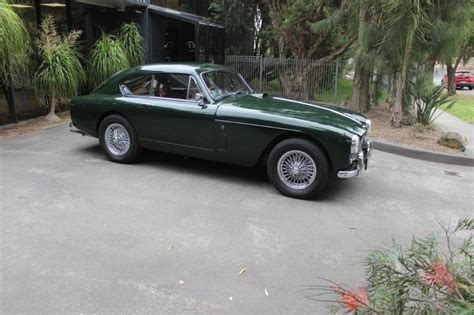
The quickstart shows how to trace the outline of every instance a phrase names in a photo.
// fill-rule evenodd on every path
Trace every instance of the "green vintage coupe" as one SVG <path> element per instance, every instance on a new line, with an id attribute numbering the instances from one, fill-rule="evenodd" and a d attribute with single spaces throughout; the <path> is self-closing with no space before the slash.
<path id="1" fill-rule="evenodd" d="M 358 175 L 361 170 L 366 168 L 371 149 L 371 142 L 366 138 L 371 126 L 370 120 L 354 112 L 345 109 L 268 96 L 264 94 L 256 94 L 239 73 L 231 68 L 212 64 L 156 64 L 137 67 L 119 72 L 87 95 L 73 98 L 71 102 L 71 131 L 99 138 L 100 145 L 107 156 L 114 162 L 127 163 L 135 161 L 142 148 L 150 149 L 246 166 L 266 165 L 269 179 L 278 190 L 285 195 L 298 198 L 310 198 L 322 191 L 331 177 L 350 178 Z"/>

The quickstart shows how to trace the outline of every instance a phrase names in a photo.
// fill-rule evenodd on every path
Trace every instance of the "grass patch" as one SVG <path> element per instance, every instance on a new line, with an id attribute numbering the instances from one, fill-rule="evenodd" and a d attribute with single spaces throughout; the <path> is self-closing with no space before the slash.
<path id="1" fill-rule="evenodd" d="M 474 125 L 474 96 L 468 95 L 455 95 L 456 102 L 452 108 L 446 111 L 452 115 L 457 117 L 464 121 Z"/>

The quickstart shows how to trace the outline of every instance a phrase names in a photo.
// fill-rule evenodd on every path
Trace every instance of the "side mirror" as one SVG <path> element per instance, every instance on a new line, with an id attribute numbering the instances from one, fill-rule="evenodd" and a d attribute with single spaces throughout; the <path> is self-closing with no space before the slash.
<path id="1" fill-rule="evenodd" d="M 205 96 L 201 93 L 196 93 L 194 99 L 195 101 L 199 101 L 198 105 L 202 107 L 203 108 L 207 108 L 207 105 L 205 103 Z"/>

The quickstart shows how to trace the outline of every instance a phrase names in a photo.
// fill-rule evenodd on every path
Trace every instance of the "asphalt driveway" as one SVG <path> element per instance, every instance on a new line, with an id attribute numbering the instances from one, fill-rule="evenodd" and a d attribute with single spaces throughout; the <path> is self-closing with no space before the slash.
<path id="1" fill-rule="evenodd" d="M 474 168 L 439 164 L 410 159 L 375 151 L 370 169 L 360 177 L 333 184 L 319 201 L 303 201 L 283 197 L 268 183 L 262 171 L 149 152 L 135 166 L 110 163 L 100 151 L 97 140 L 69 133 L 65 125 L 0 143 L 1 235 L 0 313 L 182 312 L 297 313 L 308 312 L 325 313 L 327 304 L 307 299 L 306 285 L 323 284 L 321 277 L 361 286 L 363 267 L 360 263 L 367 251 L 393 238 L 407 244 L 413 234 L 439 233 L 437 219 L 446 222 L 473 214 Z M 246 272 L 239 276 L 241 268 L 247 268 Z"/>

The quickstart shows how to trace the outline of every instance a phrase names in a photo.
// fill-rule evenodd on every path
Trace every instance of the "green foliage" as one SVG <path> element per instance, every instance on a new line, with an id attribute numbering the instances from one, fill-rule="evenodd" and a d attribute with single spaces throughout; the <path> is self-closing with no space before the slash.
<path id="1" fill-rule="evenodd" d="M 444 92 L 444 85 L 432 86 L 432 79 L 430 76 L 418 77 L 416 82 L 410 82 L 410 87 L 408 90 L 414 99 L 415 103 L 414 114 L 416 121 L 424 126 L 430 126 L 440 113 L 439 111 L 443 112 L 448 109 L 451 109 L 457 100 L 451 98 L 449 94 Z"/>
<path id="2" fill-rule="evenodd" d="M 18 16 L 10 5 L 8 0 L 0 0 L 0 85 L 12 85 L 18 82 L 18 81 L 25 72 L 28 64 L 28 57 L 30 49 L 30 38 L 26 28 L 21 18 Z"/>
<path id="3" fill-rule="evenodd" d="M 93 86 L 97 86 L 119 71 L 130 67 L 130 63 L 127 57 L 127 52 L 124 48 L 120 40 L 116 36 L 109 34 L 102 34 L 101 38 L 97 40 L 91 52 L 89 69 L 90 81 Z"/>
<path id="4" fill-rule="evenodd" d="M 79 88 L 84 83 L 85 77 L 84 71 L 80 61 L 80 57 L 76 43 L 80 33 L 79 31 L 73 31 L 63 38 L 58 35 L 52 15 L 48 15 L 42 22 L 38 41 L 40 65 L 35 74 L 35 88 L 37 95 L 43 104 L 51 104 L 57 101 L 66 101 L 73 96 L 77 94 Z"/>
<path id="5" fill-rule="evenodd" d="M 364 314 L 474 314 L 474 276 L 473 271 L 474 245 L 472 241 L 472 232 L 474 228 L 474 219 L 461 219 L 454 228 L 442 227 L 445 235 L 446 247 L 441 247 L 435 237 L 431 236 L 420 238 L 414 237 L 409 247 L 401 246 L 394 241 L 385 247 L 371 251 L 365 260 L 367 288 L 357 291 L 346 286 L 332 282 L 330 286 L 317 287 L 324 292 L 316 296 L 327 295 L 339 295 L 337 308 Z"/>
<path id="6" fill-rule="evenodd" d="M 255 37 L 259 38 L 263 35 L 260 29 L 257 25 L 256 20 L 261 19 L 260 11 L 257 10 L 258 6 L 254 0 L 220 0 L 211 2 L 209 9 L 214 20 L 224 26 L 226 38 L 226 54 L 238 54 L 253 55 L 255 52 L 254 45 Z M 265 29 L 265 24 L 261 26 Z"/>
<path id="7" fill-rule="evenodd" d="M 356 22 L 354 6 L 357 6 L 357 1 L 332 1 L 310 0 L 283 0 L 281 1 L 263 1 L 266 5 L 265 10 L 269 12 L 273 33 L 278 44 L 279 55 L 282 59 L 288 57 L 306 59 L 317 59 L 326 58 L 332 60 L 345 53 L 354 41 L 357 33 Z"/>
<path id="8" fill-rule="evenodd" d="M 130 23 L 122 24 L 122 25 L 118 32 L 118 38 L 122 46 L 126 53 L 129 63 L 131 67 L 143 64 L 145 59 L 144 40 L 140 32 L 139 26 L 135 23 Z"/>

